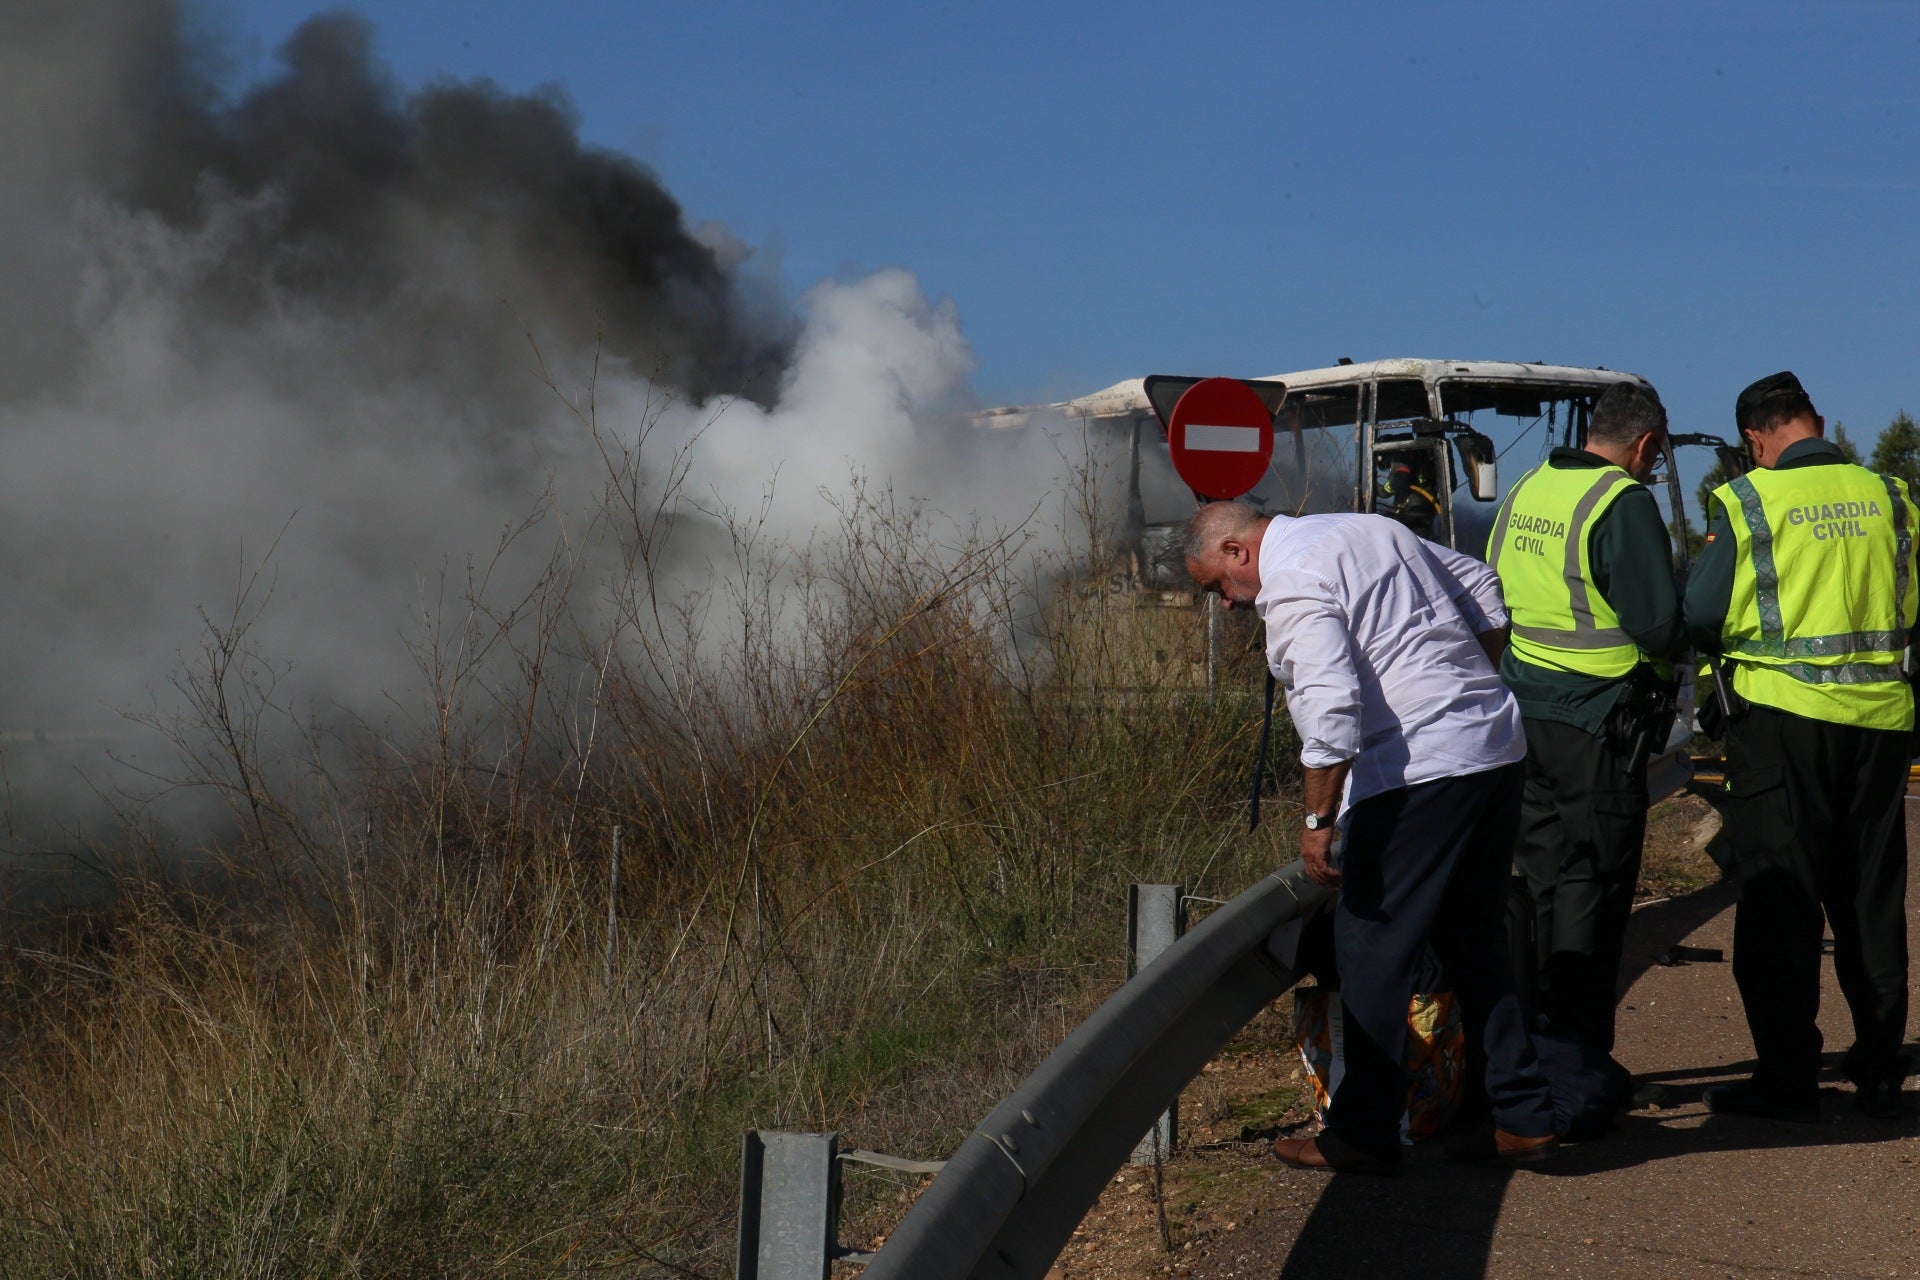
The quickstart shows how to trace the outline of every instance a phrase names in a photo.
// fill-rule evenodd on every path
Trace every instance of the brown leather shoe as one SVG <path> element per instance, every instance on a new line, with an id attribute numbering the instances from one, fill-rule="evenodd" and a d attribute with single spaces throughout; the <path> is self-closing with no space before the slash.
<path id="1" fill-rule="evenodd" d="M 1285 1164 L 1295 1168 L 1343 1173 L 1361 1173 L 1382 1176 L 1393 1176 L 1401 1173 L 1401 1161 L 1372 1154 L 1351 1146 L 1330 1133 L 1324 1132 L 1316 1137 L 1275 1139 L 1272 1145 L 1273 1154 Z"/>
<path id="2" fill-rule="evenodd" d="M 1465 1163 L 1516 1163 L 1540 1160 L 1551 1154 L 1558 1145 L 1558 1137 L 1552 1134 L 1536 1137 L 1517 1135 L 1491 1125 L 1446 1140 L 1446 1152 L 1452 1159 Z"/>

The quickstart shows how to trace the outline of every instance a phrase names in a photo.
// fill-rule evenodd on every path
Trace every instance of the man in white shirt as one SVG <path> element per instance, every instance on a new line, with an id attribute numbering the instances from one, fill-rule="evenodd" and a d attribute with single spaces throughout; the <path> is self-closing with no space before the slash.
<path id="1" fill-rule="evenodd" d="M 1345 1068 L 1321 1136 L 1276 1141 L 1275 1155 L 1297 1167 L 1391 1174 L 1400 1166 L 1399 1124 L 1405 1105 L 1403 1052 L 1414 971 L 1430 944 L 1462 1008 L 1471 1067 L 1483 1070 L 1494 1125 L 1449 1149 L 1468 1159 L 1524 1159 L 1546 1154 L 1555 1144 L 1551 1098 L 1527 1036 L 1508 961 L 1504 917 L 1510 861 L 1524 777 L 1525 744 L 1519 709 L 1492 665 L 1508 624 L 1496 577 L 1485 564 L 1419 538 L 1395 521 L 1372 515 L 1261 516 L 1246 504 L 1223 502 L 1203 506 L 1187 528 L 1186 567 L 1199 587 L 1220 594 L 1230 608 L 1256 608 L 1265 624 L 1269 667 L 1282 687 L 1302 746 L 1304 825 L 1299 848 L 1311 878 L 1342 889 L 1334 917 L 1345 1017 Z M 1340 866 L 1332 858 L 1336 822 L 1347 836 Z"/>

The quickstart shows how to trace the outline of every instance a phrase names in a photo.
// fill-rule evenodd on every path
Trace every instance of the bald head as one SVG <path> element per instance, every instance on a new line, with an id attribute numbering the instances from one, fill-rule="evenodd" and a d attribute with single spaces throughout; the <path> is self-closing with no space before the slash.
<path id="1" fill-rule="evenodd" d="M 1186 543 L 1190 556 L 1193 549 L 1206 545 L 1225 537 L 1248 537 L 1264 526 L 1267 520 L 1248 504 L 1240 501 L 1217 501 L 1203 504 L 1187 524 Z"/>
<path id="2" fill-rule="evenodd" d="M 1252 607 L 1259 592 L 1259 548 L 1269 520 L 1247 504 L 1236 500 L 1204 504 L 1188 522 L 1183 541 L 1187 571 L 1198 587 L 1219 594 L 1230 608 Z"/>

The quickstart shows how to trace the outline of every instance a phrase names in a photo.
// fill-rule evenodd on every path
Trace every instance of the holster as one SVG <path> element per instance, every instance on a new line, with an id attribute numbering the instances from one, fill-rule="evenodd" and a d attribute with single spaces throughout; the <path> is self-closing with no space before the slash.
<path id="1" fill-rule="evenodd" d="M 1677 714 L 1677 683 L 1673 678 L 1660 675 L 1651 665 L 1642 665 L 1629 675 L 1614 711 L 1607 723 L 1607 742 L 1610 749 L 1625 756 L 1631 772 L 1642 770 L 1650 756 L 1665 744 Z"/>
<path id="2" fill-rule="evenodd" d="M 1701 731 L 1711 738 L 1723 738 L 1728 725 L 1745 714 L 1747 705 L 1734 688 L 1732 671 L 1723 658 L 1717 655 L 1708 655 L 1707 661 L 1712 683 L 1711 695 L 1700 703 L 1699 720 Z"/>

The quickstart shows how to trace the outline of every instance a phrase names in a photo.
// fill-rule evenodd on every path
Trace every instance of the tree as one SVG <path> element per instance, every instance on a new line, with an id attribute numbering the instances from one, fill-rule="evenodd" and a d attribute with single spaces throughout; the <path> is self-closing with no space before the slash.
<path id="1" fill-rule="evenodd" d="M 1862 461 L 1858 448 L 1848 436 L 1843 422 L 1836 420 L 1827 438 L 1838 447 L 1845 461 L 1859 465 Z"/>
<path id="2" fill-rule="evenodd" d="M 1874 471 L 1895 476 L 1906 481 L 1911 488 L 1920 491 L 1920 427 L 1903 409 L 1882 431 L 1876 441 L 1868 464 Z"/>
<path id="3" fill-rule="evenodd" d="M 1695 503 L 1699 514 L 1697 519 L 1686 520 L 1684 536 L 1685 563 L 1691 563 L 1697 560 L 1704 548 L 1705 540 L 1705 526 L 1710 508 L 1708 499 L 1711 491 L 1726 481 L 1727 475 L 1723 466 L 1717 459 L 1700 481 L 1695 490 Z M 1681 519 L 1677 517 L 1668 523 L 1668 533 L 1678 553 L 1683 540 Z M 1682 562 L 1676 556 L 1676 568 Z"/>
<path id="4" fill-rule="evenodd" d="M 1729 477 L 1723 464 L 1717 459 L 1703 477 L 1696 489 L 1696 503 L 1703 516 L 1709 511 L 1709 496 L 1713 490 L 1726 482 Z"/>

